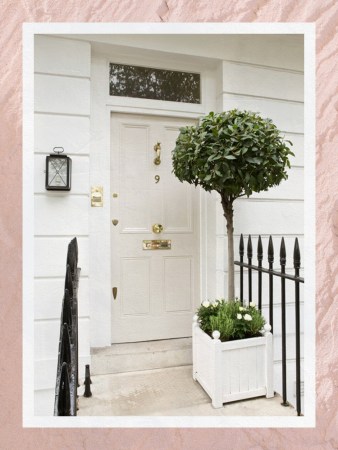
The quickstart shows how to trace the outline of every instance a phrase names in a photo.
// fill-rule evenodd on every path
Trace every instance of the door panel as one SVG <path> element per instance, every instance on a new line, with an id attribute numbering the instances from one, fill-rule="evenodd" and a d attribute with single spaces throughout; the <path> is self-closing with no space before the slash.
<path id="1" fill-rule="evenodd" d="M 123 315 L 149 314 L 150 310 L 150 303 L 149 305 L 150 293 L 149 281 L 150 279 L 150 258 L 123 258 L 121 261 L 122 270 L 121 271 L 121 298 Z"/>
<path id="2" fill-rule="evenodd" d="M 112 285 L 118 288 L 117 300 L 112 299 L 112 342 L 125 342 L 185 337 L 191 335 L 191 322 L 194 311 L 199 302 L 199 212 L 198 189 L 186 183 L 180 183 L 172 173 L 171 154 L 181 126 L 193 124 L 192 120 L 141 115 L 113 114 L 111 124 L 111 189 L 117 196 L 111 198 L 111 218 L 119 220 L 117 226 L 111 225 Z M 143 240 L 171 240 L 171 250 L 143 250 Z M 156 155 L 153 147 L 157 142 L 161 143 L 161 163 L 157 166 L 154 162 Z M 152 229 L 153 224 L 161 224 L 165 229 L 159 234 L 155 234 Z"/>
<path id="3" fill-rule="evenodd" d="M 164 205 L 164 216 L 163 220 L 166 225 L 167 232 L 174 233 L 183 233 L 185 232 L 192 233 L 192 210 L 190 190 L 191 186 L 184 184 L 177 189 L 164 189 L 163 195 Z"/>
<path id="4" fill-rule="evenodd" d="M 192 262 L 190 257 L 164 257 L 164 284 L 165 306 L 166 313 L 167 312 L 191 311 L 191 304 L 193 288 L 191 264 Z"/>

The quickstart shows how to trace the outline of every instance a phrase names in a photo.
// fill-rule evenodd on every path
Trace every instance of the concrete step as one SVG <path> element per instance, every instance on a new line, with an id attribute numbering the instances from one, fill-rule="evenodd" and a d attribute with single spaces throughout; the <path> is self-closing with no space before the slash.
<path id="1" fill-rule="evenodd" d="M 121 374 L 99 375 L 91 377 L 92 381 L 91 387 L 92 397 L 87 398 L 83 396 L 84 386 L 79 387 L 79 407 L 78 416 L 161 416 L 161 422 L 157 422 L 158 426 L 171 423 L 167 416 L 179 416 L 182 426 L 190 426 L 194 423 L 189 421 L 189 416 L 204 416 L 204 420 L 208 420 L 207 417 L 217 416 L 217 422 L 209 422 L 210 426 L 219 426 L 220 416 L 278 416 L 278 420 L 282 420 L 280 416 L 296 416 L 295 408 L 281 406 L 282 398 L 278 395 L 269 399 L 262 397 L 229 403 L 220 408 L 213 408 L 210 398 L 200 385 L 192 377 L 192 365 L 162 369 L 132 372 Z M 222 426 L 230 426 L 225 419 Z M 264 417 L 260 423 L 264 426 Z"/>
<path id="2" fill-rule="evenodd" d="M 131 343 L 113 344 L 109 347 L 91 349 L 91 373 L 94 375 L 100 375 L 121 373 L 173 367 L 183 366 L 192 364 L 192 338 L 175 339 L 152 341 Z"/>

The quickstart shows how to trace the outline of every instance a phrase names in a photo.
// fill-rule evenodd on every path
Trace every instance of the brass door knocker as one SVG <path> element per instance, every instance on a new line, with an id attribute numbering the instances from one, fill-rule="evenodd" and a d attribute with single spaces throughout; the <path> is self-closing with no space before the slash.
<path id="1" fill-rule="evenodd" d="M 155 165 L 160 165 L 161 163 L 161 146 L 160 142 L 156 142 L 158 143 L 154 145 L 154 151 L 155 151 L 157 156 L 155 157 L 154 162 Z"/>

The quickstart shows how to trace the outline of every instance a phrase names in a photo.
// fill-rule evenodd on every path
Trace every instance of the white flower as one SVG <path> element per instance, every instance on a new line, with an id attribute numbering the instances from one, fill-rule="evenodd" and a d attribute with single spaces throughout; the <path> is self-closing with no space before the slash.
<path id="1" fill-rule="evenodd" d="M 240 306 L 239 309 L 239 311 L 244 311 L 245 309 L 245 308 Z"/>
<path id="2" fill-rule="evenodd" d="M 237 314 L 237 319 L 242 319 L 242 315 L 241 314 Z"/>
<path id="3" fill-rule="evenodd" d="M 256 304 L 254 302 L 250 302 L 250 306 L 254 308 L 256 307 Z"/>
<path id="4" fill-rule="evenodd" d="M 208 307 L 210 306 L 210 302 L 208 301 L 204 301 L 202 304 L 203 306 L 207 308 Z"/>
<path id="5" fill-rule="evenodd" d="M 251 315 L 247 314 L 244 315 L 244 320 L 249 321 L 253 320 L 252 319 Z"/>

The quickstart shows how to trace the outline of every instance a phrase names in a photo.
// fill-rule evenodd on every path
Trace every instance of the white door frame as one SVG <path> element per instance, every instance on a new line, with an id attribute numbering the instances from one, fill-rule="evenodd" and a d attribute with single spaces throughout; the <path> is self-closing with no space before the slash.
<path id="1" fill-rule="evenodd" d="M 90 208 L 89 214 L 90 220 L 89 254 L 90 328 L 90 347 L 96 347 L 111 346 L 111 302 L 112 294 L 111 265 L 111 224 L 110 204 L 111 188 L 110 184 L 111 122 L 111 114 L 116 113 L 124 113 L 150 115 L 191 119 L 198 119 L 207 112 L 205 102 L 199 105 L 175 104 L 171 102 L 161 102 L 161 108 L 154 108 L 158 101 L 145 101 L 141 99 L 135 99 L 133 106 L 132 101 L 125 102 L 125 98 L 108 97 L 100 92 L 100 87 L 105 80 L 108 84 L 109 63 L 112 58 L 98 56 L 99 63 L 95 74 L 95 63 L 92 78 L 92 95 L 97 95 L 96 104 L 92 106 L 91 135 L 95 136 L 96 140 L 91 149 L 90 164 L 90 186 L 103 186 L 104 198 L 103 208 Z M 208 194 L 201 188 L 199 197 L 200 209 L 200 263 L 200 291 L 201 299 L 211 298 L 215 296 L 216 288 L 216 233 L 214 216 L 212 221 L 208 220 L 209 215 L 214 215 L 213 202 L 208 201 Z M 210 248 L 210 239 L 214 239 L 215 243 L 212 247 L 211 255 L 207 255 Z M 205 81 L 202 93 L 202 99 L 205 98 Z M 215 110 L 216 106 L 214 101 L 214 108 L 209 108 Z M 202 77 L 204 72 L 200 70 Z"/>

